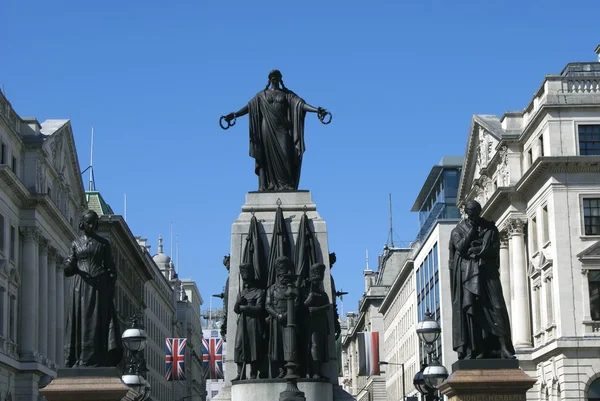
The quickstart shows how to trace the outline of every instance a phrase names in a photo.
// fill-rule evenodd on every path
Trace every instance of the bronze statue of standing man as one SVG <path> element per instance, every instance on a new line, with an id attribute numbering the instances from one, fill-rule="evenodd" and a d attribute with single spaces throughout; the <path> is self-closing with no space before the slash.
<path id="1" fill-rule="evenodd" d="M 515 353 L 512 342 L 509 318 L 501 286 L 499 268 L 499 255 L 500 241 L 499 232 L 494 222 L 484 219 L 480 215 L 482 209 L 479 203 L 473 200 L 468 202 L 465 207 L 466 218 L 459 222 L 452 232 L 449 246 L 450 258 L 449 262 L 451 283 L 453 348 L 458 354 L 458 359 L 471 359 L 492 358 L 515 359 Z"/>
<path id="2" fill-rule="evenodd" d="M 223 129 L 227 129 L 235 124 L 236 118 L 248 114 L 250 126 L 250 156 L 255 159 L 255 172 L 259 179 L 259 191 L 276 191 L 289 190 L 294 191 L 298 189 L 303 154 L 305 150 L 304 133 L 304 120 L 307 112 L 317 113 L 320 121 L 327 125 L 331 120 L 331 114 L 325 109 L 311 106 L 284 85 L 281 72 L 277 69 L 269 73 L 267 86 L 238 111 L 221 117 L 220 124 Z M 227 122 L 227 126 L 223 125 L 223 121 Z"/>

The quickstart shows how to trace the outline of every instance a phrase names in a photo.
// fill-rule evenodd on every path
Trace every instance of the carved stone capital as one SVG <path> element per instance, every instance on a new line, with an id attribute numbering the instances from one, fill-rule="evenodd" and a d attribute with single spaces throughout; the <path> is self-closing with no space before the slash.
<path id="1" fill-rule="evenodd" d="M 49 246 L 48 251 L 48 262 L 51 263 L 57 263 L 59 255 L 58 251 L 55 247 L 51 246 Z"/>
<path id="2" fill-rule="evenodd" d="M 523 235 L 524 233 L 525 220 L 518 218 L 511 218 L 507 223 L 507 228 L 509 235 L 513 236 L 514 235 Z"/>
<path id="3" fill-rule="evenodd" d="M 505 229 L 499 232 L 500 236 L 500 246 L 501 248 L 505 248 L 508 247 L 509 243 L 509 234 L 507 230 Z"/>
<path id="4" fill-rule="evenodd" d="M 23 235 L 25 240 L 33 241 L 38 242 L 39 236 L 40 236 L 40 232 L 39 228 L 35 227 L 21 227 L 19 232 Z"/>
<path id="5" fill-rule="evenodd" d="M 40 251 L 44 252 L 48 252 L 50 244 L 49 240 L 42 235 L 41 233 L 42 232 L 38 233 L 38 246 Z"/>

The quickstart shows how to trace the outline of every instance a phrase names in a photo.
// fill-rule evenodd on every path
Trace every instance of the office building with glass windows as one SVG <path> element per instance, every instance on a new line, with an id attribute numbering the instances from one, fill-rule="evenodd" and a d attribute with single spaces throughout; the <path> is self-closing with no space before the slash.
<path id="1" fill-rule="evenodd" d="M 440 361 L 447 366 L 457 359 L 452 349 L 451 326 L 451 307 L 448 262 L 448 244 L 452 230 L 460 219 L 460 213 L 456 206 L 457 192 L 463 161 L 463 157 L 443 157 L 441 161 L 432 168 L 411 210 L 419 214 L 419 231 L 415 240 L 411 245 L 411 252 L 394 280 L 379 309 L 384 319 L 384 349 L 382 359 L 389 363 L 386 367 L 386 385 L 387 399 L 394 400 L 418 394 L 412 383 L 413 377 L 421 368 L 427 357 L 427 352 L 421 345 L 416 334 L 416 324 L 423 320 L 428 310 L 442 327 L 442 335 L 436 345 L 435 353 Z"/>

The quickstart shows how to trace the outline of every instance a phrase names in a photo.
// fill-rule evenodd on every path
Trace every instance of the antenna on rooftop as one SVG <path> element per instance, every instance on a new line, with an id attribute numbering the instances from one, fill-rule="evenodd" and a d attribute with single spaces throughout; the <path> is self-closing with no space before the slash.
<path id="1" fill-rule="evenodd" d="M 393 237 L 393 229 L 392 210 L 392 195 L 390 192 L 389 197 L 389 219 L 390 225 L 389 240 L 389 244 L 391 248 L 394 248 Z"/>
<path id="2" fill-rule="evenodd" d="M 366 249 L 366 270 L 369 271 L 370 271 L 369 264 L 369 260 L 368 249 Z"/>
<path id="3" fill-rule="evenodd" d="M 180 271 L 179 260 L 179 237 L 177 234 L 176 239 L 176 272 L 178 272 Z"/>
<path id="4" fill-rule="evenodd" d="M 91 137 L 90 158 L 90 165 L 89 170 L 90 168 L 89 179 L 89 186 L 88 190 L 90 191 L 94 191 L 95 189 L 94 179 L 93 168 L 93 156 L 94 136 L 94 128 L 92 125 Z"/>
<path id="5" fill-rule="evenodd" d="M 125 192 L 124 197 L 124 219 L 126 223 L 127 217 L 127 196 Z"/>

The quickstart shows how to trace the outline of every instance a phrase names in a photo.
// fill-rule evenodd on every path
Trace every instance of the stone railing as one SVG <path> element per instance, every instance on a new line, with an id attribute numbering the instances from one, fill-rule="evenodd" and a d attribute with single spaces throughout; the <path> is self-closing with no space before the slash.
<path id="1" fill-rule="evenodd" d="M 596 93 L 600 92 L 600 79 L 567 79 L 565 83 L 566 83 L 566 91 L 570 93 Z"/>

